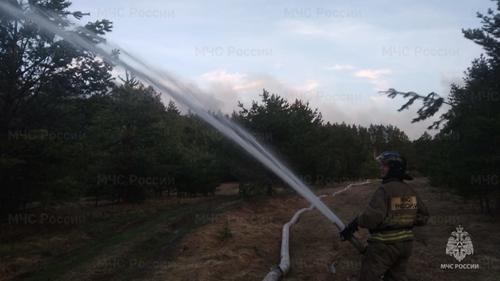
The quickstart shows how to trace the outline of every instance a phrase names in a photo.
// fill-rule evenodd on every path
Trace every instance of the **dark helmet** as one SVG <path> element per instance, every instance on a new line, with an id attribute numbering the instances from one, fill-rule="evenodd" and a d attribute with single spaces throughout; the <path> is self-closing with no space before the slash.
<path id="1" fill-rule="evenodd" d="M 380 164 L 389 166 L 390 172 L 393 175 L 401 176 L 405 175 L 407 167 L 407 163 L 405 158 L 398 152 L 394 151 L 386 151 L 376 157 L 376 159 Z"/>

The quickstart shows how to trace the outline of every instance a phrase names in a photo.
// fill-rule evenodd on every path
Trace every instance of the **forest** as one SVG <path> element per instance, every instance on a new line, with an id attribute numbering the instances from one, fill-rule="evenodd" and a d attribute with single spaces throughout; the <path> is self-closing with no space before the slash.
<path id="1" fill-rule="evenodd" d="M 152 196 L 204 196 L 212 194 L 219 184 L 226 181 L 241 182 L 242 194 L 270 194 L 279 181 L 257 163 L 190 112 L 182 112 L 173 100 L 165 104 L 162 94 L 137 80 L 132 74 L 112 76 L 113 67 L 89 52 L 75 49 L 52 34 L 48 34 L 32 23 L 2 14 L 0 34 L 0 148 L 1 183 L 0 209 L 3 216 L 18 209 L 92 197 L 96 204 L 103 200 L 114 202 L 141 202 Z M 375 124 L 365 127 L 352 124 L 324 122 L 320 112 L 302 100 L 288 101 L 277 93 L 270 93 L 264 89 L 258 100 L 249 105 L 240 104 L 230 116 L 226 116 L 249 130 L 269 147 L 309 184 L 321 184 L 376 176 L 377 172 L 373 157 L 384 150 L 400 150 L 409 160 L 411 171 L 429 176 L 435 185 L 456 191 L 467 199 L 478 199 L 485 213 L 491 214 L 500 207 L 498 183 L 500 120 L 499 74 L 500 48 L 498 12 L 491 11 L 479 17 L 485 22 L 482 29 L 464 30 L 464 36 L 484 48 L 485 54 L 473 61 L 465 74 L 463 85 L 454 85 L 445 99 L 434 93 L 427 95 L 402 93 L 390 88 L 386 93 L 391 97 L 402 95 L 410 100 L 400 110 L 406 109 L 416 101 L 422 101 L 423 105 L 414 121 L 418 122 L 435 114 L 443 103 L 451 107 L 433 126 L 430 131 L 412 142 L 402 130 L 388 124 Z M 32 1 L 34 5 L 58 15 L 56 20 L 63 25 L 70 17 L 81 19 L 85 13 L 71 10 L 70 1 Z M 112 23 L 104 19 L 86 24 L 85 28 L 102 35 L 112 31 Z"/>

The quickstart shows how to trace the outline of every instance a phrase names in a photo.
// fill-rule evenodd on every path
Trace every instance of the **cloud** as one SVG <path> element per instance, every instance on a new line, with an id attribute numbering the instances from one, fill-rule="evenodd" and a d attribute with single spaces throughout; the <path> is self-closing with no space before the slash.
<path id="1" fill-rule="evenodd" d="M 253 100 L 258 100 L 261 93 L 264 88 L 268 89 L 271 88 L 282 90 L 284 86 L 278 81 L 269 76 L 236 72 L 230 72 L 224 69 L 216 69 L 202 74 L 200 74 L 196 82 L 200 86 L 207 96 L 210 96 L 214 100 L 219 101 L 215 104 L 211 104 L 216 108 L 209 108 L 212 110 L 217 111 L 219 110 L 225 113 L 229 113 L 236 109 L 238 102 L 249 104 Z"/>
<path id="2" fill-rule="evenodd" d="M 352 75 L 355 77 L 364 79 L 375 86 L 374 90 L 377 91 L 386 90 L 389 85 L 385 78 L 387 76 L 393 72 L 389 69 L 384 68 L 376 69 L 358 69 L 354 66 L 350 64 L 336 64 L 324 67 L 325 70 L 330 71 L 351 71 Z"/>
<path id="3" fill-rule="evenodd" d="M 335 22 L 324 22 L 301 20 L 286 20 L 278 22 L 278 27 L 286 33 L 291 34 L 295 34 L 307 37 L 322 39 L 332 40 L 338 43 L 349 44 L 370 41 L 374 39 L 381 39 L 383 35 L 387 33 L 387 31 L 363 22 L 350 20 Z"/>
<path id="4" fill-rule="evenodd" d="M 370 80 L 376 80 L 380 78 L 381 76 L 386 75 L 391 73 L 392 72 L 388 69 L 364 69 L 357 71 L 355 74 L 356 77 L 366 78 Z"/>
<path id="5" fill-rule="evenodd" d="M 244 90 L 253 89 L 262 85 L 262 81 L 258 80 L 249 80 L 246 74 L 242 74 L 237 72 L 235 73 L 230 73 L 224 70 L 215 70 L 201 75 L 201 79 L 206 82 L 218 84 L 227 86 L 235 90 Z"/>
<path id="6" fill-rule="evenodd" d="M 270 76 L 259 74 L 245 74 L 237 72 L 229 72 L 223 69 L 217 69 L 199 75 L 198 83 L 205 93 L 209 93 L 213 100 L 217 100 L 217 103 L 208 103 L 219 108 L 209 108 L 213 110 L 221 110 L 224 112 L 230 112 L 234 110 L 239 101 L 247 105 L 254 100 L 260 100 L 259 94 L 262 94 L 263 89 L 267 90 L 285 97 L 290 101 L 297 99 L 308 100 L 315 96 L 320 95 L 318 89 L 320 85 L 319 81 L 312 79 L 306 80 L 296 85 L 289 85 Z"/>
<path id="7" fill-rule="evenodd" d="M 320 84 L 319 81 L 315 80 L 307 80 L 303 86 L 300 86 L 296 88 L 299 92 L 309 92 L 317 90 Z"/>
<path id="8" fill-rule="evenodd" d="M 312 108 L 318 108 L 322 114 L 325 121 L 336 123 L 345 122 L 351 124 L 357 124 L 365 126 L 372 124 L 392 124 L 402 129 L 413 139 L 419 137 L 432 122 L 432 120 L 412 124 L 411 121 L 416 115 L 417 106 L 399 113 L 397 109 L 402 101 L 389 99 L 385 96 L 373 93 L 351 93 L 341 89 L 329 89 L 318 80 L 310 79 L 293 83 L 279 80 L 267 75 L 232 72 L 221 69 L 217 69 L 200 75 L 197 81 L 205 93 L 204 104 L 214 111 L 221 111 L 225 113 L 230 113 L 237 108 L 238 102 L 242 102 L 245 106 L 249 106 L 253 100 L 259 101 L 263 89 L 281 96 L 292 102 L 297 99 L 309 102 Z M 391 72 L 386 69 L 363 69 L 356 72 L 360 78 L 375 82 Z"/>
<path id="9" fill-rule="evenodd" d="M 356 68 L 352 65 L 348 64 L 335 64 L 333 65 L 324 67 L 324 69 L 330 71 L 335 70 L 333 71 L 346 70 L 352 70 Z"/>
<path id="10" fill-rule="evenodd" d="M 215 70 L 202 74 L 201 76 L 202 80 L 209 81 L 207 82 L 226 83 L 232 83 L 241 81 L 246 76 L 245 74 L 241 74 L 237 72 L 235 73 L 229 73 L 225 70 Z"/>
<path id="11" fill-rule="evenodd" d="M 385 77 L 393 72 L 389 69 L 362 69 L 355 72 L 354 75 L 356 77 L 367 79 L 371 84 L 375 85 L 375 90 L 377 91 L 386 90 L 388 87 L 388 82 L 384 79 L 384 75 Z"/>

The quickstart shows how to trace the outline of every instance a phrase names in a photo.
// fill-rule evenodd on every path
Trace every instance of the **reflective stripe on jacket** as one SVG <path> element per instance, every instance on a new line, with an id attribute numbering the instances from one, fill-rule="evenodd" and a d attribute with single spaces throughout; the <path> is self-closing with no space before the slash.
<path id="1" fill-rule="evenodd" d="M 405 230 L 389 231 L 391 232 L 385 231 L 372 233 L 369 239 L 369 240 L 374 241 L 391 242 L 395 241 L 412 240 L 414 239 L 414 236 L 412 230 L 408 229 L 409 230 Z"/>
<path id="2" fill-rule="evenodd" d="M 412 187 L 400 180 L 396 179 L 384 180 L 383 184 L 375 192 L 368 206 L 365 210 L 358 218 L 359 226 L 369 229 L 371 234 L 370 240 L 375 241 L 392 242 L 408 240 L 412 240 L 414 237 L 411 229 L 416 225 L 424 225 L 427 221 L 429 215 L 426 207 Z"/>

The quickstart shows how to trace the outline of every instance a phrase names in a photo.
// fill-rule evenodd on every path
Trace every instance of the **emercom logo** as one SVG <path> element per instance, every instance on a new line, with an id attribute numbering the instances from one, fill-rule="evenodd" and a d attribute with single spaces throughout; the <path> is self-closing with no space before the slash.
<path id="1" fill-rule="evenodd" d="M 460 263 L 469 255 L 473 255 L 474 251 L 472 240 L 468 232 L 463 230 L 465 229 L 461 226 L 456 227 L 456 231 L 452 231 L 451 235 L 447 241 L 446 250 L 446 254 L 455 258 L 459 263 L 453 264 L 441 264 L 441 269 L 479 269 L 479 264 L 464 264 Z"/>
<path id="2" fill-rule="evenodd" d="M 467 255 L 472 255 L 474 251 L 472 241 L 470 236 L 468 232 L 464 231 L 462 226 L 458 226 L 455 231 L 452 232 L 450 238 L 449 236 L 448 242 L 446 248 L 446 254 L 452 256 L 460 263 Z"/>

